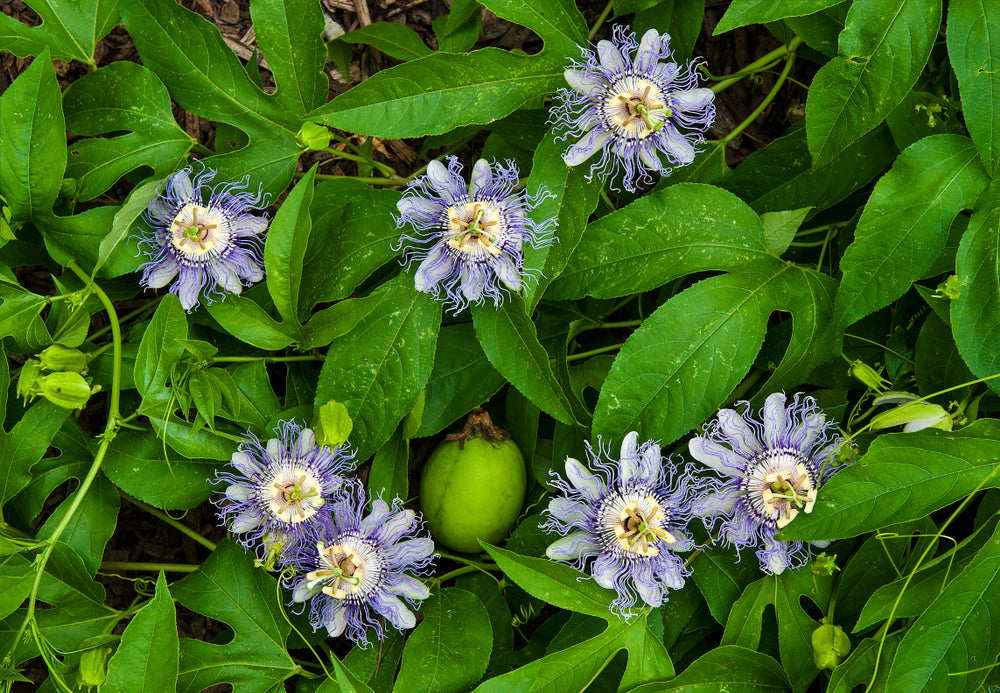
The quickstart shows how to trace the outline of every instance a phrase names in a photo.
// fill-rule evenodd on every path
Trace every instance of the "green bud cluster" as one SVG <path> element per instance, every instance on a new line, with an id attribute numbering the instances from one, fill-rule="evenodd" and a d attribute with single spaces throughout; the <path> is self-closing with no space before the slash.
<path id="1" fill-rule="evenodd" d="M 37 359 L 30 359 L 23 365 L 18 379 L 17 394 L 28 403 L 41 396 L 60 407 L 71 409 L 82 409 L 87 403 L 91 395 L 99 390 L 100 386 L 91 387 L 89 380 L 83 377 L 87 372 L 87 355 L 79 350 L 58 345 L 52 345 L 40 353 Z"/>

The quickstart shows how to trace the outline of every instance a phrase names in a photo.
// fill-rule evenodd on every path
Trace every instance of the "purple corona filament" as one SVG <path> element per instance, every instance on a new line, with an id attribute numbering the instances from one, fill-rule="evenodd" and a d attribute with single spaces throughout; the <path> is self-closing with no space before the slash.
<path id="1" fill-rule="evenodd" d="M 172 174 L 166 181 L 163 191 L 154 198 L 143 216 L 148 228 L 140 231 L 140 247 L 149 259 L 143 266 L 141 283 L 145 288 L 156 289 L 170 285 L 170 292 L 178 296 L 183 307 L 190 312 L 203 298 L 209 303 L 216 297 L 239 292 L 263 278 L 262 240 L 269 223 L 267 215 L 255 215 L 252 211 L 266 204 L 266 196 L 245 191 L 247 180 L 210 186 L 217 172 L 207 167 L 195 175 L 189 167 Z"/>
<path id="2" fill-rule="evenodd" d="M 633 193 L 639 184 L 652 183 L 652 173 L 668 174 L 674 166 L 686 166 L 694 160 L 696 145 L 704 141 L 703 135 L 715 118 L 714 92 L 700 86 L 696 60 L 684 67 L 670 61 L 669 36 L 650 28 L 637 44 L 634 33 L 619 25 L 614 28 L 613 40 L 602 40 L 596 44 L 596 55 L 589 51 L 582 62 L 575 62 L 564 73 L 569 86 L 558 92 L 550 119 L 565 130 L 563 137 L 577 140 L 562 156 L 568 166 L 576 166 L 598 156 L 591 166 L 588 178 L 615 179 L 622 172 L 624 188 Z"/>
<path id="3" fill-rule="evenodd" d="M 435 557 L 433 540 L 423 534 L 422 520 L 413 510 L 403 509 L 401 499 L 395 499 L 391 506 L 379 498 L 373 500 L 371 512 L 366 514 L 368 499 L 364 489 L 355 481 L 335 501 L 328 519 L 311 527 L 308 541 L 301 544 L 288 554 L 286 564 L 296 573 L 285 585 L 292 590 L 293 602 L 309 603 L 309 618 L 314 629 L 325 628 L 332 638 L 344 634 L 362 647 L 367 647 L 369 631 L 381 642 L 385 635 L 383 619 L 399 630 L 413 628 L 416 622 L 413 611 L 429 594 L 428 587 L 416 578 L 428 575 L 428 567 Z"/>
<path id="4" fill-rule="evenodd" d="M 800 567 L 808 560 L 809 551 L 803 542 L 775 540 L 775 534 L 799 514 L 812 512 L 819 489 L 839 467 L 835 462 L 842 450 L 849 455 L 851 450 L 836 432 L 836 423 L 828 422 L 813 398 L 796 394 L 789 405 L 783 393 L 775 393 L 767 397 L 757 419 L 744 401 L 742 413 L 733 409 L 722 409 L 714 420 L 706 424 L 703 436 L 693 438 L 689 444 L 690 455 L 716 472 L 717 477 L 706 481 L 710 492 L 694 503 L 693 511 L 710 529 L 722 518 L 719 541 L 740 550 L 747 547 L 756 547 L 762 571 L 774 574 Z"/>
<path id="5" fill-rule="evenodd" d="M 510 160 L 504 165 L 478 160 L 473 167 L 472 181 L 467 184 L 462 176 L 462 166 L 454 156 L 449 156 L 446 165 L 436 160 L 430 162 L 426 174 L 414 180 L 398 204 L 397 229 L 412 226 L 414 235 L 402 234 L 397 245 L 403 252 L 403 261 L 408 266 L 416 261 L 415 288 L 441 298 L 453 313 L 458 313 L 470 303 L 480 304 L 490 298 L 498 308 L 509 291 L 517 292 L 538 270 L 524 267 L 524 243 L 538 249 L 554 242 L 551 233 L 557 222 L 553 217 L 538 223 L 528 214 L 552 194 L 540 189 L 533 195 L 518 189 L 518 170 Z"/>
<path id="6" fill-rule="evenodd" d="M 581 571 L 589 572 L 598 584 L 617 593 L 611 609 L 628 617 L 628 610 L 638 601 L 656 608 L 667 600 L 668 591 L 681 588 L 690 572 L 675 552 L 691 550 L 695 545 L 682 529 L 690 518 L 690 498 L 695 491 L 690 475 L 678 472 L 670 459 L 662 460 L 659 446 L 651 440 L 639 446 L 637 433 L 631 432 L 623 440 L 619 459 L 614 459 L 601 449 L 596 452 L 587 444 L 590 469 L 571 457 L 566 460 L 566 481 L 553 472 L 553 485 L 562 493 L 550 501 L 543 529 L 563 536 L 547 548 L 547 556 L 554 560 L 570 562 Z"/>
<path id="7" fill-rule="evenodd" d="M 331 448 L 317 444 L 313 430 L 299 427 L 294 421 L 283 421 L 274 430 L 275 437 L 263 444 L 249 431 L 228 463 L 229 470 L 216 473 L 216 483 L 227 483 L 223 497 L 214 503 L 219 507 L 222 521 L 244 547 L 255 552 L 259 559 L 271 558 L 303 541 L 309 528 L 328 514 L 332 497 L 345 483 L 345 475 L 355 467 L 354 455 L 345 447 Z"/>

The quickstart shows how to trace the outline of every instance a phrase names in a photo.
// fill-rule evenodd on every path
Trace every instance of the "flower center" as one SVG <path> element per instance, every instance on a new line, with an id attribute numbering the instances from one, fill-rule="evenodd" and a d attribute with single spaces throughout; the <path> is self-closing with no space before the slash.
<path id="1" fill-rule="evenodd" d="M 312 517 L 323 504 L 322 493 L 322 488 L 319 482 L 302 469 L 297 468 L 283 474 L 273 482 L 270 488 L 269 508 L 274 515 L 284 522 L 297 523 L 304 521 Z"/>
<path id="2" fill-rule="evenodd" d="M 615 535 L 621 547 L 626 551 L 631 551 L 642 556 L 653 557 L 658 555 L 659 550 L 655 544 L 660 541 L 670 544 L 674 543 L 676 538 L 660 526 L 665 517 L 664 512 L 653 496 L 647 496 L 644 502 L 638 499 L 628 502 L 620 512 L 615 527 Z"/>
<path id="3" fill-rule="evenodd" d="M 805 464 L 799 463 L 792 469 L 779 470 L 767 474 L 764 478 L 764 486 L 760 493 L 765 512 L 776 518 L 776 524 L 779 529 L 787 525 L 801 511 L 810 514 L 817 497 L 817 490 L 814 488 Z"/>
<path id="4" fill-rule="evenodd" d="M 503 253 L 495 244 L 500 234 L 500 211 L 481 201 L 466 203 L 460 207 L 448 207 L 448 214 L 451 236 L 447 241 L 448 245 L 463 253 L 473 253 L 478 247 L 495 256 L 499 256 Z"/>
<path id="5" fill-rule="evenodd" d="M 209 252 L 215 247 L 219 240 L 219 218 L 211 215 L 208 209 L 194 204 L 187 204 L 176 216 L 170 225 L 171 242 L 177 249 L 186 254 L 197 257 Z"/>
<path id="6" fill-rule="evenodd" d="M 609 122 L 635 139 L 642 139 L 661 129 L 665 120 L 671 116 L 672 111 L 660 98 L 662 93 L 659 87 L 645 80 L 629 77 L 611 91 L 615 94 L 605 102 L 605 114 Z"/>
<path id="7" fill-rule="evenodd" d="M 311 572 L 306 575 L 307 585 L 310 589 L 321 582 L 329 583 L 323 586 L 322 592 L 334 598 L 342 600 L 360 591 L 360 585 L 365 572 L 363 558 L 350 546 L 345 544 L 326 547 L 320 541 L 317 545 L 321 561 L 328 566 Z"/>

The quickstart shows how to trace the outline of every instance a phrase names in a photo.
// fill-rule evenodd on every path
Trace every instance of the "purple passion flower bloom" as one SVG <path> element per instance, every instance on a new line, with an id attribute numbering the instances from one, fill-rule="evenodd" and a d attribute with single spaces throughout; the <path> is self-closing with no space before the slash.
<path id="1" fill-rule="evenodd" d="M 150 228 L 141 232 L 140 246 L 149 259 L 142 267 L 141 285 L 152 290 L 171 284 L 170 291 L 179 297 L 182 306 L 189 311 L 198 306 L 202 296 L 207 301 L 226 292 L 237 293 L 263 278 L 262 238 L 269 224 L 267 215 L 256 216 L 252 211 L 266 204 L 266 196 L 245 192 L 248 178 L 236 183 L 209 186 L 217 172 L 207 167 L 195 175 L 190 167 L 173 173 L 166 181 L 163 191 L 153 199 L 143 217 Z"/>
<path id="2" fill-rule="evenodd" d="M 614 28 L 613 40 L 598 41 L 595 55 L 588 52 L 583 62 L 575 62 L 564 73 L 570 88 L 560 90 L 552 111 L 552 121 L 566 129 L 565 137 L 579 139 L 562 155 L 568 166 L 578 166 L 601 152 L 599 159 L 592 164 L 589 176 L 614 177 L 623 169 L 625 189 L 634 193 L 637 182 L 648 183 L 653 180 L 649 172 L 668 173 L 672 167 L 691 164 L 695 155 L 695 145 L 704 141 L 703 133 L 711 124 L 715 117 L 714 94 L 710 89 L 698 87 L 697 62 L 691 62 L 685 67 L 670 61 L 669 36 L 650 28 L 638 44 L 634 33 L 619 25 Z"/>
<path id="3" fill-rule="evenodd" d="M 443 289 L 444 303 L 456 314 L 471 302 L 480 304 L 488 297 L 499 307 L 508 290 L 518 292 L 531 273 L 523 264 L 523 246 L 526 242 L 536 249 L 552 243 L 551 231 L 557 222 L 554 218 L 539 223 L 528 217 L 528 213 L 552 194 L 540 189 L 533 197 L 523 190 L 515 192 L 520 174 L 512 161 L 503 165 L 480 160 L 473 166 L 472 181 L 467 185 L 461 174 L 462 166 L 454 156 L 449 156 L 446 165 L 436 160 L 430 162 L 426 174 L 413 181 L 397 205 L 400 214 L 396 221 L 398 230 L 409 224 L 416 232 L 413 236 L 402 234 L 397 246 L 403 248 L 403 262 L 419 262 L 414 281 L 417 290 L 439 296 Z"/>
<path id="4" fill-rule="evenodd" d="M 691 476 L 679 473 L 670 460 L 662 460 L 659 446 L 652 440 L 637 446 L 638 434 L 632 431 L 624 439 L 618 461 L 600 449 L 596 452 L 587 443 L 587 452 L 594 475 L 576 459 L 566 458 L 566 481 L 554 474 L 553 485 L 563 494 L 552 499 L 545 513 L 549 519 L 541 526 L 549 532 L 563 535 L 545 551 L 550 559 L 570 562 L 581 571 L 588 569 L 598 585 L 618 592 L 611 609 L 623 614 L 639 600 L 653 607 L 660 607 L 670 589 L 680 589 L 690 572 L 674 552 L 691 550 L 695 545 L 681 529 L 690 518 Z"/>
<path id="5" fill-rule="evenodd" d="M 767 396 L 758 420 L 753 417 L 746 402 L 742 413 L 732 409 L 722 409 L 714 420 L 706 424 L 703 436 L 693 438 L 689 444 L 690 455 L 716 472 L 720 477 L 706 481 L 710 492 L 694 503 L 693 512 L 702 518 L 708 528 L 720 517 L 724 517 L 719 538 L 725 544 L 741 549 L 754 545 L 763 572 L 779 574 L 787 568 L 796 569 L 808 561 L 808 551 L 803 542 L 776 541 L 773 535 L 796 517 L 799 512 L 810 513 L 817 498 L 818 490 L 839 467 L 834 462 L 845 442 L 836 432 L 836 423 L 829 422 L 813 398 L 796 394 L 790 404 L 781 392 Z"/>
<path id="6" fill-rule="evenodd" d="M 433 541 L 427 536 L 418 536 L 422 531 L 422 520 L 413 510 L 403 509 L 401 499 L 395 499 L 391 507 L 380 498 L 373 500 L 371 513 L 364 514 L 368 504 L 367 495 L 359 484 L 355 483 L 334 501 L 330 518 L 311 527 L 309 541 L 299 545 L 289 554 L 287 565 L 297 572 L 285 586 L 291 588 L 293 602 L 310 602 L 310 621 L 314 629 L 325 627 L 332 638 L 345 634 L 362 647 L 368 646 L 367 633 L 372 630 L 378 640 L 385 638 L 382 617 L 399 630 L 412 628 L 416 622 L 410 607 L 416 608 L 430 595 L 427 586 L 415 577 L 427 575 L 427 567 L 435 557 Z"/>
<path id="7" fill-rule="evenodd" d="M 228 464 L 232 471 L 216 472 L 216 481 L 228 484 L 223 498 L 216 501 L 223 522 L 245 548 L 253 550 L 262 561 L 272 549 L 282 552 L 302 541 L 309 526 L 321 520 L 328 510 L 329 499 L 345 482 L 344 475 L 353 469 L 355 464 L 353 454 L 345 447 L 333 449 L 317 444 L 313 430 L 299 427 L 294 421 L 283 421 L 274 430 L 275 437 L 263 444 L 249 431 Z"/>

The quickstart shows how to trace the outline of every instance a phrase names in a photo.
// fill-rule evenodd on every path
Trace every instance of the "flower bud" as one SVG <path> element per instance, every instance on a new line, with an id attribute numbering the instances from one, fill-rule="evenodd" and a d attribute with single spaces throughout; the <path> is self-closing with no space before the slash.
<path id="1" fill-rule="evenodd" d="M 331 448 L 337 448 L 346 442 L 353 428 L 353 423 L 345 405 L 335 400 L 331 400 L 320 407 L 318 418 L 313 427 L 317 442 L 321 445 L 325 445 Z"/>
<path id="2" fill-rule="evenodd" d="M 938 285 L 933 296 L 944 298 L 953 301 L 960 297 L 963 283 L 958 280 L 957 276 L 951 274 L 945 281 Z"/>
<path id="3" fill-rule="evenodd" d="M 106 647 L 97 647 L 82 652 L 77 677 L 78 686 L 85 687 L 101 687 L 105 682 L 107 674 L 107 661 L 112 648 Z"/>
<path id="4" fill-rule="evenodd" d="M 812 562 L 810 568 L 813 575 L 819 575 L 828 576 L 832 575 L 835 571 L 839 571 L 840 567 L 836 565 L 836 555 L 828 555 L 824 552 L 815 557 Z"/>
<path id="5" fill-rule="evenodd" d="M 67 372 L 56 372 L 47 375 L 40 379 L 41 393 L 47 400 L 61 407 L 69 409 L 82 409 L 86 404 L 96 388 L 92 391 L 90 386 L 79 373 Z"/>
<path id="6" fill-rule="evenodd" d="M 48 347 L 39 354 L 41 368 L 51 371 L 66 372 L 87 373 L 87 355 L 77 349 L 54 344 Z"/>
<path id="7" fill-rule="evenodd" d="M 853 377 L 860 381 L 868 387 L 877 392 L 881 392 L 891 386 L 891 382 L 861 360 L 855 360 L 849 367 L 848 372 L 849 376 Z"/>
<path id="8" fill-rule="evenodd" d="M 875 399 L 874 405 L 893 403 L 900 405 L 872 418 L 871 425 L 873 431 L 900 425 L 904 426 L 904 432 L 913 432 L 928 428 L 936 428 L 947 431 L 953 430 L 953 418 L 942 406 L 929 402 L 917 401 L 917 397 L 908 393 L 886 393 L 886 395 Z"/>
<path id="9" fill-rule="evenodd" d="M 330 131 L 324 126 L 310 122 L 305 122 L 296 135 L 296 142 L 304 151 L 320 151 L 325 149 L 330 146 L 331 135 Z"/>
<path id="10" fill-rule="evenodd" d="M 17 396 L 23 398 L 26 403 L 41 393 L 40 385 L 38 381 L 41 373 L 41 365 L 39 361 L 35 359 L 30 359 L 24 363 L 19 373 L 17 388 Z"/>
<path id="11" fill-rule="evenodd" d="M 818 669 L 834 669 L 850 653 L 851 647 L 850 640 L 841 627 L 829 624 L 825 624 L 813 631 L 811 638 L 813 649 L 814 663 Z"/>

